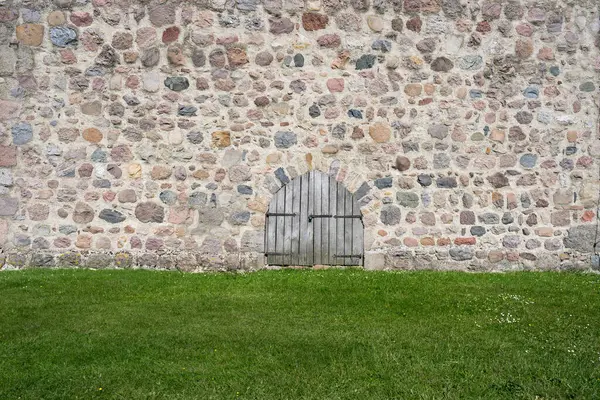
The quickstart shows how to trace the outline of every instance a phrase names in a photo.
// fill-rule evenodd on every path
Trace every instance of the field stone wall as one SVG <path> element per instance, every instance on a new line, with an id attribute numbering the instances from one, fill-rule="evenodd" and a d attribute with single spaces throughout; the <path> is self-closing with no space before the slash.
<path id="1" fill-rule="evenodd" d="M 600 68 L 599 2 L 593 0 L 535 1 L 396 0 L 204 0 L 192 1 L 78 0 L 5 0 L 0 9 L 0 264 L 7 268 L 30 266 L 144 267 L 189 270 L 263 268 L 264 215 L 270 200 L 283 183 L 312 169 L 328 172 L 359 197 L 365 224 L 366 267 L 488 270 L 590 268 L 597 218 L 600 145 L 598 128 Z"/>

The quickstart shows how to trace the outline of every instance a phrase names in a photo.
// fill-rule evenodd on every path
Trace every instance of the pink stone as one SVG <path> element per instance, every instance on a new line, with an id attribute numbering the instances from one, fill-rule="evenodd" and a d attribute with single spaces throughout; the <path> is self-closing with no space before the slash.
<path id="1" fill-rule="evenodd" d="M 419 241 L 415 238 L 405 238 L 403 241 L 404 245 L 408 247 L 416 247 L 419 245 Z"/>
<path id="2" fill-rule="evenodd" d="M 17 147 L 13 146 L 4 145 L 0 145 L 0 167 L 11 167 L 17 165 Z"/>
<path id="3" fill-rule="evenodd" d="M 77 58 L 73 51 L 69 49 L 62 49 L 61 51 L 60 49 L 61 62 L 64 64 L 73 64 L 77 62 Z"/>
<path id="4" fill-rule="evenodd" d="M 116 195 L 116 193 L 112 191 L 107 191 L 103 193 L 103 199 L 107 202 L 111 202 L 115 199 Z"/>
<path id="5" fill-rule="evenodd" d="M 89 26 L 92 24 L 93 20 L 92 16 L 89 13 L 81 11 L 75 11 L 71 13 L 70 18 L 71 22 L 75 25 L 79 27 L 84 27 Z"/>
<path id="6" fill-rule="evenodd" d="M 0 121 L 4 121 L 12 119 L 18 118 L 20 114 L 21 107 L 19 102 L 16 102 L 4 100 L 0 100 Z"/>
<path id="7" fill-rule="evenodd" d="M 149 47 L 155 43 L 157 36 L 155 28 L 151 27 L 146 27 L 138 29 L 136 38 L 136 42 L 140 48 L 144 48 Z"/>
<path id="8" fill-rule="evenodd" d="M 593 158 L 589 156 L 583 156 L 579 158 L 576 163 L 576 166 L 580 168 L 589 168 L 593 163 Z"/>
<path id="9" fill-rule="evenodd" d="M 125 83 L 126 87 L 133 89 L 135 89 L 139 88 L 140 84 L 140 80 L 138 76 L 134 75 L 129 75 L 131 76 L 128 76 Z"/>
<path id="10" fill-rule="evenodd" d="M 552 49 L 548 47 L 544 47 L 540 49 L 538 53 L 538 59 L 543 60 L 554 60 L 554 54 Z"/>
<path id="11" fill-rule="evenodd" d="M 186 206 L 179 206 L 177 207 L 172 207 L 169 212 L 168 222 L 174 224 L 183 224 L 187 222 L 190 216 L 190 212 L 189 214 L 190 209 Z"/>
<path id="12" fill-rule="evenodd" d="M 345 84 L 343 78 L 330 78 L 329 80 L 328 78 L 326 85 L 330 92 L 342 92 L 344 89 Z"/>
<path id="13" fill-rule="evenodd" d="M 225 36 L 217 37 L 216 42 L 216 44 L 222 45 L 233 44 L 231 43 L 236 43 L 240 40 L 239 39 L 237 35 L 228 35 L 230 36 Z"/>
<path id="14" fill-rule="evenodd" d="M 534 29 L 532 25 L 528 23 L 522 23 L 518 25 L 515 27 L 516 31 L 519 35 L 527 37 L 531 37 Z"/>
<path id="15" fill-rule="evenodd" d="M 97 91 L 102 91 L 105 87 L 106 83 L 104 79 L 100 78 L 94 78 L 92 81 L 92 88 Z"/>
<path id="16" fill-rule="evenodd" d="M 180 31 L 179 27 L 175 26 L 173 26 L 164 30 L 162 36 L 162 42 L 166 44 L 171 43 L 175 41 L 177 41 L 178 37 L 179 37 Z"/>
<path id="17" fill-rule="evenodd" d="M 341 40 L 339 35 L 335 34 L 326 34 L 321 36 L 317 39 L 317 43 L 322 47 L 327 48 L 333 48 L 337 47 L 341 44 Z"/>

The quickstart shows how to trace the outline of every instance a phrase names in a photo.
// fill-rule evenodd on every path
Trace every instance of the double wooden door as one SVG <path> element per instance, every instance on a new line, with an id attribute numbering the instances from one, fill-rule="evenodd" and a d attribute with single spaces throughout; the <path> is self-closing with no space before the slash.
<path id="1" fill-rule="evenodd" d="M 266 216 L 265 239 L 265 254 L 267 258 L 267 264 L 284 266 L 295 265 L 302 266 L 325 265 L 363 265 L 364 255 L 364 229 L 361 212 L 355 197 L 343 185 L 332 177 L 319 171 L 311 171 L 294 179 L 279 190 L 272 199 Z"/>

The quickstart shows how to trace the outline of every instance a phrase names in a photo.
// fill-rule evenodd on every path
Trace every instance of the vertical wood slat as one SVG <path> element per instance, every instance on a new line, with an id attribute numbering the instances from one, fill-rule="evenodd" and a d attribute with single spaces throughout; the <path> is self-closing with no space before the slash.
<path id="1" fill-rule="evenodd" d="M 279 254 L 283 253 L 283 241 L 284 217 L 278 215 L 274 217 L 275 219 L 276 232 L 275 245 L 275 253 Z M 276 193 L 276 213 L 280 214 L 284 212 L 284 208 L 283 195 L 284 188 L 283 187 Z M 283 257 L 280 255 L 275 255 L 274 258 L 276 265 L 283 265 Z"/>
<path id="2" fill-rule="evenodd" d="M 349 255 L 353 255 L 352 250 L 353 224 L 354 218 L 344 218 L 344 254 Z M 345 194 L 344 215 L 347 216 L 352 216 L 352 195 L 348 190 L 344 190 Z M 345 257 L 345 261 L 344 265 L 356 265 L 353 258 L 349 257 Z"/>
<path id="3" fill-rule="evenodd" d="M 309 223 L 307 231 L 307 242 L 306 255 L 307 263 L 304 265 L 313 265 L 314 251 L 313 228 L 314 220 Z M 314 214 L 314 171 L 310 171 L 308 177 L 309 175 L 309 180 L 308 185 L 309 191 L 307 199 L 308 205 L 308 213 L 306 217 L 308 221 L 308 215 L 313 215 Z"/>
<path id="4" fill-rule="evenodd" d="M 322 252 L 322 242 L 321 228 L 324 218 L 318 218 L 313 220 L 312 226 L 313 230 L 313 259 L 312 264 L 317 265 L 324 264 L 321 258 Z M 322 197 L 321 192 L 323 184 L 322 179 L 322 174 L 317 172 L 313 174 L 313 187 L 312 191 L 313 209 L 314 214 L 323 215 L 321 207 L 322 203 Z"/>
<path id="5" fill-rule="evenodd" d="M 335 256 L 337 250 L 336 246 L 337 230 L 337 221 L 333 218 L 328 218 L 329 228 L 328 250 L 329 254 L 329 265 L 337 265 L 337 260 Z M 333 177 L 329 176 L 328 178 L 329 186 L 329 214 L 334 215 L 336 214 L 337 197 L 336 182 Z"/>
<path id="6" fill-rule="evenodd" d="M 295 213 L 296 215 L 290 218 L 292 222 L 292 231 L 290 241 L 291 241 L 290 246 L 291 250 L 290 259 L 290 265 L 297 265 L 298 263 L 299 248 L 300 222 L 300 176 L 290 182 L 292 194 L 292 213 Z"/>
<path id="7" fill-rule="evenodd" d="M 307 254 L 306 250 L 308 238 L 308 234 L 307 236 L 309 226 L 308 219 L 308 197 L 309 193 L 308 188 L 309 177 L 306 174 L 301 177 L 301 201 L 300 224 L 299 253 L 298 251 L 299 258 L 298 261 L 298 265 L 306 265 L 307 261 Z"/>
<path id="8" fill-rule="evenodd" d="M 292 265 L 291 258 L 292 255 L 291 250 L 292 225 L 293 217 L 287 215 L 284 219 L 284 247 L 283 254 L 284 252 L 283 261 L 284 265 Z M 291 184 L 287 184 L 284 188 L 285 188 L 284 197 L 284 205 L 285 203 L 284 212 L 287 214 L 291 214 L 293 211 L 293 205 L 292 200 L 293 188 Z"/>
<path id="9" fill-rule="evenodd" d="M 321 249 L 321 263 L 325 265 L 330 265 L 329 240 L 329 222 L 330 218 L 324 218 L 320 221 L 321 231 L 321 241 L 320 245 Z M 321 199 L 321 214 L 330 214 L 329 207 L 329 176 L 324 174 L 320 173 L 321 187 L 320 193 Z"/>
<path id="10" fill-rule="evenodd" d="M 336 250 L 336 255 L 344 255 L 344 219 L 340 218 L 334 218 L 337 222 Z M 341 185 L 336 180 L 336 190 L 337 194 L 336 211 L 335 215 L 342 216 L 344 212 L 345 188 Z M 345 263 L 344 258 L 337 257 L 336 262 L 339 265 L 344 265 Z"/>
<path id="11" fill-rule="evenodd" d="M 352 232 L 353 230 L 352 245 L 352 254 L 358 254 L 364 257 L 363 250 L 363 224 L 362 220 L 358 219 L 353 219 Z M 352 195 L 352 215 L 361 215 L 360 209 L 354 195 Z M 362 257 L 358 259 L 354 259 L 356 264 L 354 265 L 363 265 L 364 258 Z"/>

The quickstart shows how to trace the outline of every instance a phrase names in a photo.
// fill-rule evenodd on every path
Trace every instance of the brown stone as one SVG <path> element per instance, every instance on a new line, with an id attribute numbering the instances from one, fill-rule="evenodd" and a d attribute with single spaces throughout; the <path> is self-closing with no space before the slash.
<path id="1" fill-rule="evenodd" d="M 172 172 L 172 167 L 164 165 L 154 165 L 151 172 L 151 177 L 154 179 L 158 180 L 162 180 L 167 179 L 171 176 Z"/>
<path id="2" fill-rule="evenodd" d="M 83 224 L 91 222 L 94 218 L 94 209 L 87 204 L 82 202 L 78 202 L 75 207 L 73 213 L 72 218 L 75 223 Z"/>
<path id="3" fill-rule="evenodd" d="M 272 18 L 268 20 L 270 26 L 269 30 L 271 33 L 276 35 L 281 34 L 291 33 L 294 29 L 294 23 L 288 18 Z"/>
<path id="4" fill-rule="evenodd" d="M 92 143 L 98 143 L 103 139 L 103 135 L 102 134 L 98 129 L 94 128 L 88 128 L 83 131 L 82 136 L 84 139 Z"/>
<path id="5" fill-rule="evenodd" d="M 212 133 L 212 145 L 219 148 L 223 148 L 227 147 L 231 145 L 230 134 L 230 132 L 226 131 L 216 131 Z"/>
<path id="6" fill-rule="evenodd" d="M 396 169 L 402 172 L 407 170 L 410 168 L 411 164 L 410 159 L 404 156 L 397 156 L 395 161 L 395 165 Z"/>
<path id="7" fill-rule="evenodd" d="M 404 89 L 405 94 L 409 95 L 407 96 L 414 97 L 419 96 L 422 92 L 422 86 L 423 85 L 414 83 L 415 84 L 407 84 Z"/>
<path id="8" fill-rule="evenodd" d="M 48 14 L 47 21 L 50 26 L 56 26 L 64 24 L 66 21 L 65 17 L 63 12 L 59 11 L 53 11 Z"/>
<path id="9" fill-rule="evenodd" d="M 116 32 L 113 36 L 111 44 L 115 49 L 122 50 L 130 49 L 133 44 L 133 35 L 129 32 Z"/>
<path id="10" fill-rule="evenodd" d="M 136 192 L 132 189 L 126 189 L 119 192 L 117 198 L 120 203 L 134 203 L 137 201 L 137 197 Z"/>
<path id="11" fill-rule="evenodd" d="M 232 47 L 227 50 L 227 58 L 230 66 L 234 67 L 238 67 L 248 63 L 249 61 L 246 52 L 243 48 L 237 47 Z"/>
<path id="12" fill-rule="evenodd" d="M 531 56 L 533 52 L 533 42 L 529 39 L 518 39 L 515 43 L 515 52 L 518 57 L 523 58 L 527 58 Z"/>
<path id="13" fill-rule="evenodd" d="M 158 204 L 151 202 L 144 202 L 138 204 L 135 209 L 135 215 L 137 219 L 144 223 L 154 222 L 158 223 L 162 223 L 164 219 L 164 208 Z"/>
<path id="14" fill-rule="evenodd" d="M 336 34 L 326 34 L 317 38 L 317 42 L 321 47 L 328 48 L 334 48 L 340 46 L 341 42 L 340 36 Z"/>
<path id="15" fill-rule="evenodd" d="M 379 122 L 374 124 L 369 127 L 369 134 L 374 141 L 378 143 L 383 143 L 389 141 L 391 137 L 391 129 L 389 125 L 384 123 Z"/>
<path id="16" fill-rule="evenodd" d="M 44 32 L 44 26 L 37 24 L 24 24 L 16 27 L 16 34 L 17 40 L 21 43 L 25 45 L 32 46 L 40 46 L 43 40 Z"/>
<path id="17" fill-rule="evenodd" d="M 185 57 L 182 46 L 178 44 L 174 44 L 174 45 L 169 46 L 167 50 L 167 56 L 169 63 L 176 66 L 180 66 L 185 65 Z"/>
<path id="18" fill-rule="evenodd" d="M 406 21 L 406 28 L 411 31 L 419 33 L 421 30 L 422 26 L 422 22 L 419 16 L 416 16 Z"/>
<path id="19" fill-rule="evenodd" d="M 320 14 L 310 12 L 312 13 L 304 13 L 302 16 L 302 22 L 303 26 L 306 31 L 312 31 L 324 29 L 327 26 L 329 19 L 327 15 Z"/>

